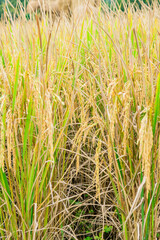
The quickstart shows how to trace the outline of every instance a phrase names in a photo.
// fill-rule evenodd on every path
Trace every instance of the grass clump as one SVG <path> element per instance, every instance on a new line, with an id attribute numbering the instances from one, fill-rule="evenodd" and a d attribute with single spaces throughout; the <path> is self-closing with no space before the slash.
<path id="1" fill-rule="evenodd" d="M 140 11 L 130 8 L 124 12 L 100 11 L 90 16 L 84 15 L 70 22 L 63 19 L 52 23 L 44 16 L 40 22 L 38 18 L 26 21 L 24 15 L 15 21 L 1 22 L 0 29 L 0 168 L 0 238 L 11 239 L 121 239 L 129 240 L 134 239 L 157 239 L 160 232 L 159 212 L 160 148 L 159 130 L 160 104 L 160 75 L 159 71 L 160 49 L 160 35 L 158 30 L 160 26 L 160 9 L 158 5 L 150 9 L 145 7 Z"/>

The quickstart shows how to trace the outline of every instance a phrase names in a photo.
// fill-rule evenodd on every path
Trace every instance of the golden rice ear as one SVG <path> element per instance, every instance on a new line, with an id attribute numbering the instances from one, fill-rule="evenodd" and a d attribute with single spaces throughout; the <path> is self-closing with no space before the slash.
<path id="1" fill-rule="evenodd" d="M 149 191 L 151 188 L 150 176 L 151 168 L 151 152 L 153 144 L 153 135 L 151 122 L 149 118 L 147 113 L 143 119 L 142 119 L 141 123 L 141 127 L 139 133 L 139 141 L 138 139 L 140 146 L 140 151 L 139 155 L 140 159 L 142 156 L 142 170 L 144 171 L 144 175 L 146 178 L 146 182 L 147 198 L 148 196 Z"/>
<path id="2" fill-rule="evenodd" d="M 12 126 L 13 124 L 11 116 L 11 112 L 9 112 L 7 116 L 8 120 L 7 118 L 7 129 L 6 133 L 7 139 L 7 143 L 8 149 L 7 147 L 8 160 L 7 158 L 9 168 L 11 168 L 12 165 L 11 161 L 13 149 L 13 139 Z"/>
<path id="3" fill-rule="evenodd" d="M 5 157 L 4 159 L 5 154 L 4 156 L 5 152 L 5 148 L 4 133 L 5 131 L 4 126 L 1 120 L 0 123 L 0 169 L 2 166 L 2 170 L 4 170 L 4 165 Z"/>
<path id="4" fill-rule="evenodd" d="M 101 152 L 101 140 L 99 140 L 97 145 L 95 157 L 95 161 L 96 167 L 95 171 L 96 185 L 96 196 L 99 200 L 100 203 L 100 176 L 99 178 L 100 170 L 100 165 L 99 160 Z"/>
<path id="5" fill-rule="evenodd" d="M 46 119 L 46 124 L 48 131 L 48 137 L 49 151 L 51 161 L 53 159 L 54 161 L 53 156 L 53 139 L 54 129 L 52 121 L 52 103 L 50 99 L 51 99 L 51 97 L 49 91 L 48 91 L 46 95 L 46 115 L 45 113 Z"/>

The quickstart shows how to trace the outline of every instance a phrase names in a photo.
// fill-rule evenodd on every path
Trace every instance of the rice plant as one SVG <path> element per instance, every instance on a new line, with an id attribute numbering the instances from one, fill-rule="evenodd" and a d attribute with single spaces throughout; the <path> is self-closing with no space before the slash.
<path id="1" fill-rule="evenodd" d="M 69 20 L 64 17 L 53 22 L 44 15 L 41 19 L 35 14 L 27 21 L 23 12 L 14 22 L 7 12 L 0 24 L 0 235 L 0 239 L 33 240 L 39 239 L 72 240 L 114 239 L 133 240 L 154 240 L 160 238 L 160 140 L 159 136 L 160 104 L 160 7 L 156 2 L 152 8 L 143 6 L 141 10 L 130 7 L 124 11 L 111 11 L 105 5 L 90 14 L 84 12 Z"/>

